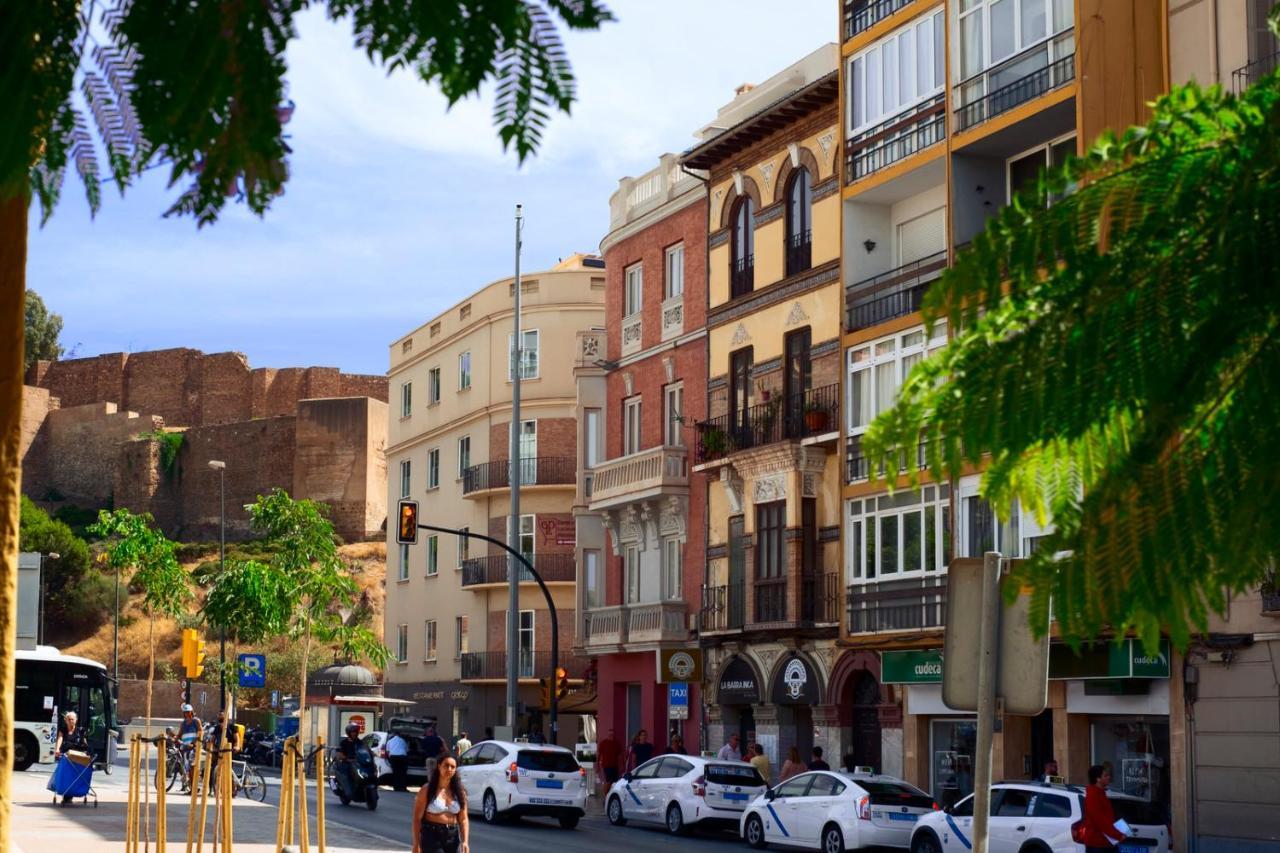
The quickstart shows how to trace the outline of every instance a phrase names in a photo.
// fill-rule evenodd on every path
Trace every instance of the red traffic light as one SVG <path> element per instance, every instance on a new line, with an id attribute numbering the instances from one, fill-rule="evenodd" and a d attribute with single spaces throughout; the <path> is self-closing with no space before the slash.
<path id="1" fill-rule="evenodd" d="M 418 502 L 410 500 L 400 500 L 398 510 L 398 517 L 397 540 L 398 544 L 416 544 L 418 533 Z"/>

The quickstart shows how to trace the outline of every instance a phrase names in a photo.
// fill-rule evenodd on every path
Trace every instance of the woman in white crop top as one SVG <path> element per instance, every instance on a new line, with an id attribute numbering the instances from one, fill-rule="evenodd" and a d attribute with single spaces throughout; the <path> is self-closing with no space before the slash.
<path id="1" fill-rule="evenodd" d="M 413 853 L 469 853 L 468 840 L 469 831 L 466 795 L 457 773 L 457 759 L 447 755 L 440 758 L 427 783 L 421 786 L 415 799 L 414 810 L 414 840 Z"/>

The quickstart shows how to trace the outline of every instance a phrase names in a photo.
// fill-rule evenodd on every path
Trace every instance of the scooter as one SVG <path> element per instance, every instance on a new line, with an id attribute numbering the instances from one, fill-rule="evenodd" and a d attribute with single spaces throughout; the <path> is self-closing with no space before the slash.
<path id="1" fill-rule="evenodd" d="M 376 769 L 372 752 L 362 742 L 356 746 L 356 757 L 354 762 L 336 762 L 330 780 L 331 787 L 343 805 L 348 805 L 352 802 L 364 802 L 370 811 L 376 810 L 379 794 Z"/>

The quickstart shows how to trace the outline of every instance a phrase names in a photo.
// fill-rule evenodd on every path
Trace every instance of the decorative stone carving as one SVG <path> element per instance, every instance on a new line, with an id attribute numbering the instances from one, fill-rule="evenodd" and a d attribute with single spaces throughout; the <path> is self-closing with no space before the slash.
<path id="1" fill-rule="evenodd" d="M 769 648 L 759 649 L 754 649 L 756 655 L 763 665 L 761 670 L 766 674 L 764 678 L 768 678 L 771 671 L 782 650 L 775 648 Z"/>
<path id="2" fill-rule="evenodd" d="M 792 142 L 787 147 L 792 168 L 799 168 L 800 164 L 799 147 L 796 143 Z"/>
<path id="3" fill-rule="evenodd" d="M 614 556 L 621 556 L 620 542 L 619 519 L 616 512 L 609 510 L 603 510 L 600 514 L 602 523 L 609 534 Z"/>
<path id="4" fill-rule="evenodd" d="M 737 346 L 751 340 L 751 338 L 743 323 L 739 323 L 735 330 L 731 339 L 731 346 Z"/>
<path id="5" fill-rule="evenodd" d="M 633 395 L 634 378 L 634 374 L 630 372 L 624 372 L 623 377 L 625 392 L 627 396 Z"/>
<path id="6" fill-rule="evenodd" d="M 802 479 L 802 497 L 809 498 L 817 498 L 817 478 L 815 474 L 811 473 L 804 473 Z"/>
<path id="7" fill-rule="evenodd" d="M 658 539 L 658 521 L 652 502 L 646 501 L 639 505 L 638 517 L 642 528 L 642 535 L 645 542 Z"/>
<path id="8" fill-rule="evenodd" d="M 786 321 L 786 326 L 792 326 L 807 322 L 810 319 L 800 302 L 796 300 L 791 308 Z"/>
<path id="9" fill-rule="evenodd" d="M 644 549 L 644 537 L 637 508 L 633 504 L 623 509 L 619 529 L 619 539 L 621 543 L 629 545 L 635 544 Z"/>
<path id="10" fill-rule="evenodd" d="M 621 346 L 623 353 L 629 353 L 638 350 L 641 345 L 643 324 L 641 318 L 638 316 L 629 321 L 624 321 L 622 328 L 622 335 Z"/>
<path id="11" fill-rule="evenodd" d="M 771 186 L 773 174 L 775 169 L 775 165 L 771 163 L 761 165 L 760 170 L 765 189 L 768 190 Z"/>
<path id="12" fill-rule="evenodd" d="M 754 483 L 753 496 L 753 502 L 757 504 L 781 500 L 785 500 L 787 493 L 785 474 L 776 474 L 756 479 Z"/>
<path id="13" fill-rule="evenodd" d="M 667 383 L 674 382 L 674 361 L 672 357 L 668 356 L 662 358 L 662 362 Z"/>
<path id="14" fill-rule="evenodd" d="M 678 303 L 665 307 L 662 313 L 662 335 L 664 339 L 682 333 L 683 329 L 683 302 Z"/>
<path id="15" fill-rule="evenodd" d="M 687 527 L 687 499 L 673 495 L 667 498 L 660 507 L 659 520 L 659 533 L 663 536 L 680 536 L 685 534 Z"/>
<path id="16" fill-rule="evenodd" d="M 834 136 L 831 132 L 827 132 L 818 138 L 818 143 L 822 150 L 824 159 L 829 161 L 831 159 Z"/>
<path id="17" fill-rule="evenodd" d="M 742 513 L 744 504 L 743 497 L 743 481 L 732 466 L 726 466 L 720 469 L 720 482 L 725 491 L 726 499 L 732 514 Z"/>
<path id="18" fill-rule="evenodd" d="M 735 190 L 739 196 L 745 194 L 744 183 L 744 176 L 740 170 L 734 170 L 732 177 Z"/>
<path id="19" fill-rule="evenodd" d="M 592 360 L 599 357 L 599 338 L 594 336 L 582 337 L 582 356 L 583 360 Z"/>

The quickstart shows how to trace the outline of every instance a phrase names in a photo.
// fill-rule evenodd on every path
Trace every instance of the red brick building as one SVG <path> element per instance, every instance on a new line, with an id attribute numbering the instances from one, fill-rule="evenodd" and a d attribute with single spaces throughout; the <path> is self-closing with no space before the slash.
<path id="1" fill-rule="evenodd" d="M 704 182 L 679 168 L 675 155 L 663 155 L 657 168 L 638 178 L 624 178 L 611 200 L 611 230 L 601 244 L 607 268 L 605 358 L 579 376 L 579 406 L 588 438 L 587 461 L 591 472 L 578 513 L 579 646 L 596 660 L 597 730 L 601 739 L 610 732 L 623 744 L 643 728 L 660 752 L 679 733 L 689 753 L 700 749 L 698 684 L 690 684 L 688 719 L 670 719 L 667 685 L 656 681 L 661 650 L 697 648 L 696 628 L 705 552 L 705 487 L 690 470 L 694 423 L 706 418 L 706 210 Z"/>

